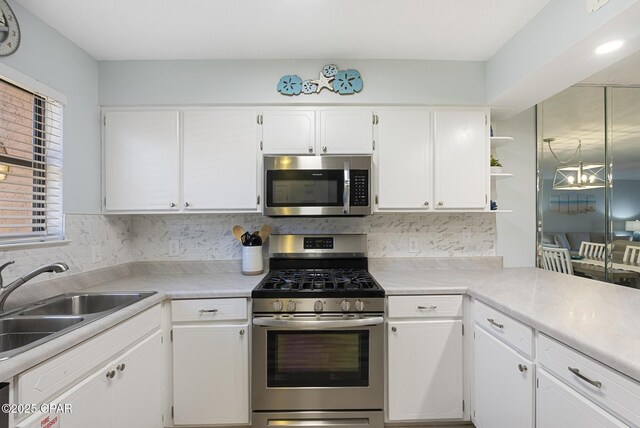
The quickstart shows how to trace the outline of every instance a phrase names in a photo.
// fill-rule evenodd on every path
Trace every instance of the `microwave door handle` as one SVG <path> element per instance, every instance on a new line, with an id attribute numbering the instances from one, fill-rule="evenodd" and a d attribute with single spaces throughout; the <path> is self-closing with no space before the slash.
<path id="1" fill-rule="evenodd" d="M 349 214 L 350 210 L 350 165 L 349 161 L 344 161 L 344 176 L 343 199 L 343 204 L 344 202 L 343 211 L 344 214 Z"/>

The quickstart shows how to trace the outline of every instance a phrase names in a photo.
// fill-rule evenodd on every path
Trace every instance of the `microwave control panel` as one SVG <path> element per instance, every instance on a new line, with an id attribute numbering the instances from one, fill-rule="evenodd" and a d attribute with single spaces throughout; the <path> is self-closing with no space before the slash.
<path id="1" fill-rule="evenodd" d="M 350 206 L 369 206 L 369 171 L 365 170 L 351 170 L 350 173 L 351 184 L 350 195 Z"/>

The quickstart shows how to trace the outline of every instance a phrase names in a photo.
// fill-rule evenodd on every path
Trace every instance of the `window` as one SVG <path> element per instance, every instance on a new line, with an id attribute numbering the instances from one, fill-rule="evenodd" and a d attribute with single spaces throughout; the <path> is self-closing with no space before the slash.
<path id="1" fill-rule="evenodd" d="M 62 106 L 59 102 L 17 86 L 0 79 L 0 244 L 7 244 L 59 240 L 63 238 L 62 181 Z"/>

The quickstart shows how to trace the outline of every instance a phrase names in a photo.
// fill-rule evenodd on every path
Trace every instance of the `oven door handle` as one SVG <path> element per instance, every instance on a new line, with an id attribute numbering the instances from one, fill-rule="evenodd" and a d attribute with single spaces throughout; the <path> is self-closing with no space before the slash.
<path id="1" fill-rule="evenodd" d="M 359 327 L 372 326 L 380 325 L 384 323 L 384 317 L 370 317 L 370 318 L 347 320 L 318 321 L 314 320 L 306 321 L 296 321 L 276 319 L 266 318 L 253 318 L 253 326 L 285 328 L 299 330 L 312 329 L 316 330 L 321 329 L 335 329 Z"/>

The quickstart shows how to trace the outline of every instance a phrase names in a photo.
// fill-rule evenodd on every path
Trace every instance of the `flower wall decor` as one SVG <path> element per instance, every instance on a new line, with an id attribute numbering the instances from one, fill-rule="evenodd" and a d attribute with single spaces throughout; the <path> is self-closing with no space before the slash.
<path id="1" fill-rule="evenodd" d="M 363 87 L 363 82 L 359 71 L 351 69 L 343 70 L 339 70 L 335 64 L 329 64 L 324 66 L 317 79 L 312 79 L 302 80 L 298 75 L 285 75 L 278 82 L 277 89 L 281 94 L 289 96 L 318 93 L 324 88 L 341 95 L 350 95 L 361 91 Z"/>

